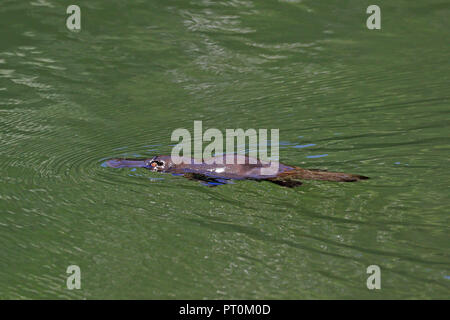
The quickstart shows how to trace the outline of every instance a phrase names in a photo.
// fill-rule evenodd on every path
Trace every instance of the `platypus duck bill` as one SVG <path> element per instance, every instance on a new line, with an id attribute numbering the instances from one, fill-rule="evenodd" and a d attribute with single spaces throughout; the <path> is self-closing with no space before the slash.
<path id="1" fill-rule="evenodd" d="M 106 161 L 107 166 L 115 168 L 134 167 L 147 167 L 146 161 L 148 160 L 144 159 L 141 159 L 143 160 L 137 159 L 113 159 Z"/>

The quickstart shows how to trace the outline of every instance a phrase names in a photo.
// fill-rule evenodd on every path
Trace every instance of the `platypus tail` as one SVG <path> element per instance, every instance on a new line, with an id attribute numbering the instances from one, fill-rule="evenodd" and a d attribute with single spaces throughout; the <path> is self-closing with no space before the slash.
<path id="1" fill-rule="evenodd" d="M 360 175 L 343 173 L 341 172 L 329 172 L 325 170 L 313 169 L 303 169 L 295 166 L 295 170 L 290 171 L 286 172 L 287 176 L 294 177 L 301 180 L 319 180 L 341 182 L 352 182 L 356 181 L 369 179 L 368 177 Z"/>
<path id="2" fill-rule="evenodd" d="M 352 182 L 356 181 L 369 179 L 368 177 L 360 175 L 343 173 L 339 172 L 329 172 L 325 170 L 313 169 L 305 169 L 298 167 L 294 167 L 294 170 L 286 171 L 274 178 L 266 179 L 272 182 L 283 186 L 290 187 L 294 187 L 302 184 L 297 180 L 320 180 L 324 181 L 347 182 Z"/>

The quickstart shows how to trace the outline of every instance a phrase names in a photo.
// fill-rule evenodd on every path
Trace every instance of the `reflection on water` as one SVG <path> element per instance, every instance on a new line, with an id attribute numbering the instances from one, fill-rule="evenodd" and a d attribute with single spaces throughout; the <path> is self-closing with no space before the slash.
<path id="1" fill-rule="evenodd" d="M 0 30 L 0 105 L 0 243 L 0 298 L 449 298 L 448 203 L 448 57 L 446 20 L 449 8 L 438 1 L 380 3 L 383 19 L 381 32 L 366 30 L 364 22 L 366 9 L 358 0 L 339 5 L 323 1 L 150 1 L 80 2 L 83 18 L 81 33 L 70 33 L 61 19 L 65 5 L 53 0 L 22 2 L 4 0 L 0 9 L 0 19 L 7 27 Z M 208 128 L 280 128 L 280 161 L 304 167 L 359 173 L 373 178 L 364 184 L 342 184 L 309 180 L 297 189 L 287 189 L 266 182 L 242 181 L 212 189 L 177 176 L 156 174 L 140 168 L 111 169 L 101 166 L 105 159 L 116 157 L 144 157 L 171 153 L 170 133 L 177 128 L 191 128 L 194 120 L 202 120 Z M 375 264 L 382 268 L 382 290 L 374 292 L 366 289 L 366 267 Z M 72 264 L 81 266 L 83 290 L 66 290 L 66 267 Z"/>

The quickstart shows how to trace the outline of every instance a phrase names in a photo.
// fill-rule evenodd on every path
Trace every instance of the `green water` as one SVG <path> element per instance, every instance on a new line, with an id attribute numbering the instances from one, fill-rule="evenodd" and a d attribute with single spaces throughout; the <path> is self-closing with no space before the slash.
<path id="1" fill-rule="evenodd" d="M 72 1 L 40 0 L 1 0 L 0 11 L 0 298 L 139 299 L 382 299 L 450 298 L 449 211 L 449 20 L 450 3 L 443 1 L 376 1 L 381 9 L 381 30 L 366 29 L 366 9 L 373 1 L 250 0 L 210 1 L 80 1 L 82 31 L 73 33 L 66 28 L 66 8 Z M 141 170 L 104 168 L 100 165 L 106 158 L 142 156 L 171 153 L 171 132 L 179 127 L 193 130 L 193 120 L 203 120 L 203 128 L 279 128 L 282 163 L 368 175 L 372 179 L 358 183 L 307 181 L 299 188 L 287 189 L 271 183 L 246 181 L 210 189 L 183 178 Z M 70 264 L 81 267 L 81 290 L 66 289 L 66 269 Z M 368 265 L 381 267 L 381 290 L 369 290 L 366 286 Z"/>

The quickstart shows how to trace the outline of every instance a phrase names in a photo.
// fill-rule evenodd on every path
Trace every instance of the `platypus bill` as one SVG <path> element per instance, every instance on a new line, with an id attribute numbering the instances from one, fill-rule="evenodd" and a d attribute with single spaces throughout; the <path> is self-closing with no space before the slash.
<path id="1" fill-rule="evenodd" d="M 250 157 L 235 154 L 233 164 L 226 164 L 225 155 L 204 160 L 202 163 L 195 163 L 193 158 L 182 158 L 185 160 L 180 164 L 175 164 L 172 160 L 171 156 L 157 156 L 147 159 L 113 159 L 106 161 L 106 165 L 113 168 L 134 167 L 142 167 L 156 172 L 171 173 L 175 175 L 181 175 L 189 179 L 199 181 L 208 186 L 214 186 L 232 183 L 232 180 L 245 180 L 268 181 L 286 187 L 293 188 L 302 184 L 300 180 L 318 180 L 342 182 L 351 182 L 368 179 L 366 176 L 314 169 L 305 169 L 295 166 L 291 166 L 278 163 L 278 169 L 268 174 L 262 170 L 270 167 L 270 164 Z M 216 163 L 221 158 L 223 164 Z"/>

